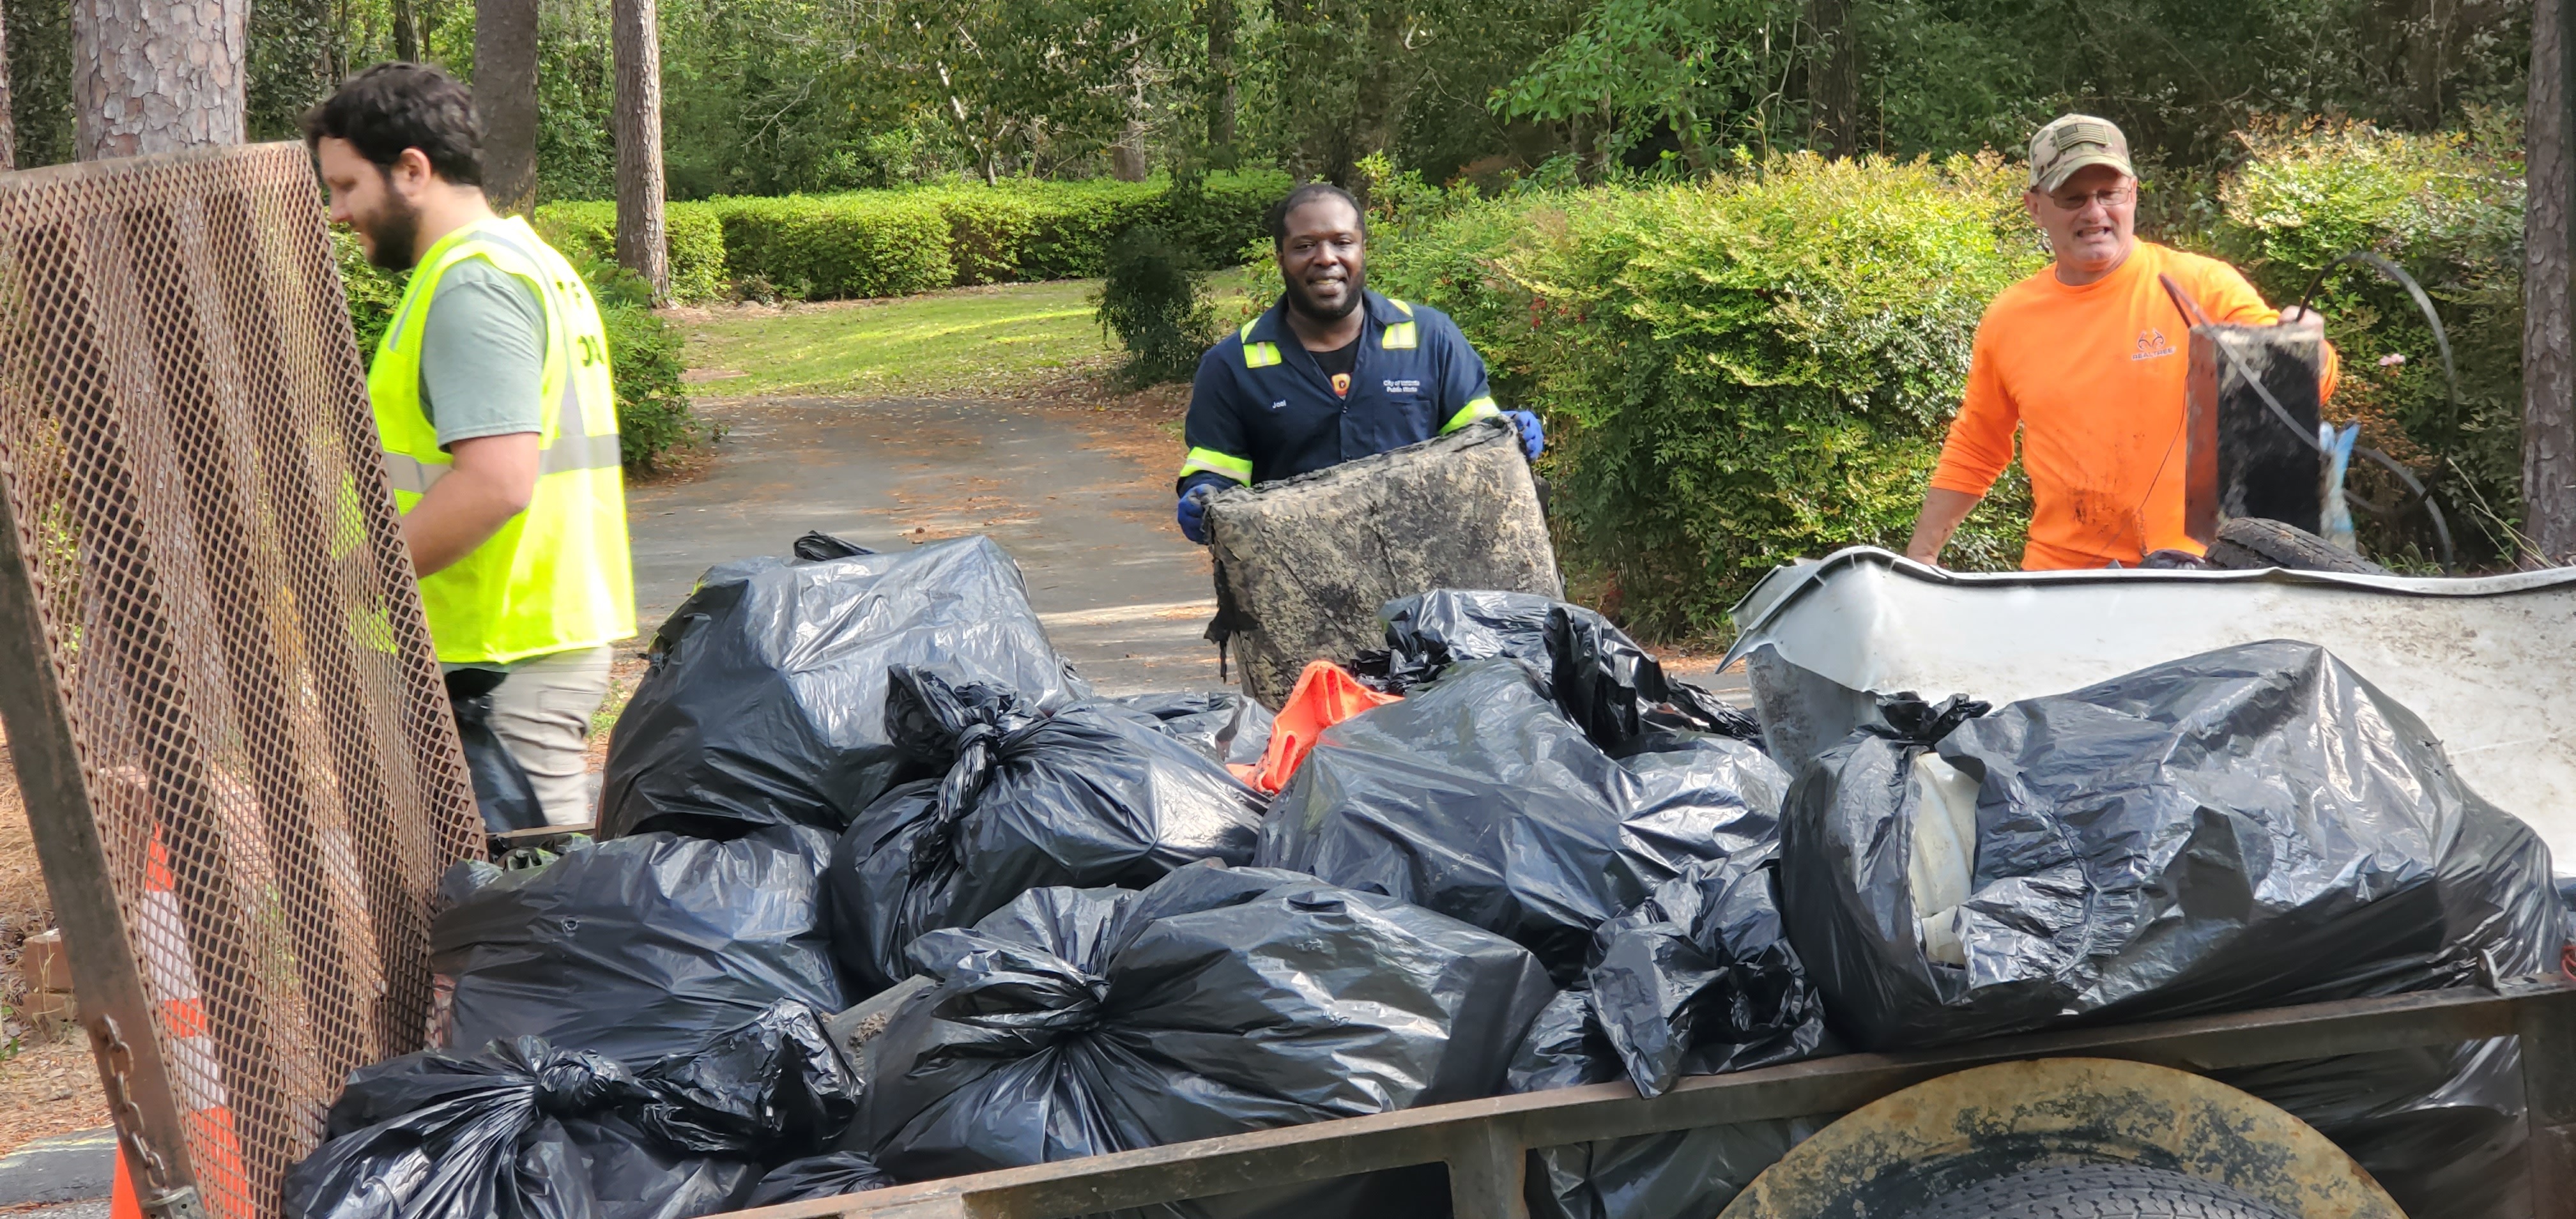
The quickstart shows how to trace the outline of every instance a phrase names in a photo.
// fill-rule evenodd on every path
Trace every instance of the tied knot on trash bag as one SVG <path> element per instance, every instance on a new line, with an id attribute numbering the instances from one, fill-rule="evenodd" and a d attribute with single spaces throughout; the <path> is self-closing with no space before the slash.
<path id="1" fill-rule="evenodd" d="M 763 1162 L 821 1151 L 858 1110 L 859 1087 L 834 1054 L 813 1008 L 785 1000 L 690 1052 L 633 1068 L 590 1050 L 559 1050 L 534 1035 L 491 1043 L 478 1055 L 427 1050 L 355 1070 L 327 1114 L 324 1144 L 285 1175 L 284 1212 L 291 1219 L 449 1219 L 502 1215 L 515 1219 L 665 1219 L 727 1210 L 762 1175 Z"/>
<path id="2" fill-rule="evenodd" d="M 1904 745 L 1926 749 L 1935 747 L 1967 721 L 1985 716 L 1993 710 L 1990 703 L 1970 699 L 1963 695 L 1954 695 L 1937 703 L 1927 701 L 1913 691 L 1905 691 L 1879 699 L 1877 709 L 1881 722 L 1862 725 L 1861 731 Z"/>
<path id="3" fill-rule="evenodd" d="M 993 942 L 965 929 L 940 929 L 924 934 L 909 951 L 923 973 L 948 980 L 948 992 L 936 1010 L 939 1019 L 992 1034 L 990 1042 L 951 1045 L 951 1052 L 966 1057 L 1022 1057 L 1068 1037 L 1099 1027 L 1110 992 L 1110 980 L 1037 947 Z"/>
<path id="4" fill-rule="evenodd" d="M 590 1051 L 556 1051 L 542 1037 L 524 1036 L 514 1040 L 512 1059 L 532 1073 L 532 1100 L 537 1111 L 557 1117 L 588 1113 L 618 1102 L 641 1098 L 634 1077 L 620 1063 Z"/>
<path id="5" fill-rule="evenodd" d="M 910 759 L 941 773 L 931 827 L 913 843 L 913 875 L 918 880 L 955 865 L 954 843 L 960 823 L 972 813 L 1010 737 L 1045 718 L 1023 711 L 1012 693 L 976 683 L 956 688 L 934 674 L 912 666 L 898 664 L 889 672 L 888 717 L 891 736 Z"/>

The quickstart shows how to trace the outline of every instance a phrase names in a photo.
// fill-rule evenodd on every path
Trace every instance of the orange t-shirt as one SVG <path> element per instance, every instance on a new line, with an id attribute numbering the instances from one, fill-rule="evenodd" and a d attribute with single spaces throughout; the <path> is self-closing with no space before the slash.
<path id="1" fill-rule="evenodd" d="M 2022 567 L 2035 570 L 2137 565 L 2149 550 L 2201 551 L 2184 533 L 2187 322 L 2158 280 L 2168 274 L 2213 322 L 2274 324 L 2280 316 L 2233 267 L 2215 260 L 2140 241 L 2121 267 L 2092 285 L 2066 286 L 2047 268 L 2001 292 L 1983 315 L 1974 343 L 1966 390 L 1930 485 L 1982 496 L 2012 459 L 2017 425 L 2035 505 Z M 2339 365 L 2329 345 L 2320 392 L 2331 395 Z"/>

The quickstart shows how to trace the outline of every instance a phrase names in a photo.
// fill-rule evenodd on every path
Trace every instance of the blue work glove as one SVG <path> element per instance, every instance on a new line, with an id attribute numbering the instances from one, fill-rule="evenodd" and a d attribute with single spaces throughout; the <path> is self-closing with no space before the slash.
<path id="1" fill-rule="evenodd" d="M 1176 516 L 1180 530 L 1190 542 L 1204 545 L 1207 541 L 1205 534 L 1205 512 L 1215 489 L 1213 485 L 1204 483 L 1191 487 L 1180 495 L 1177 503 Z"/>
<path id="2" fill-rule="evenodd" d="M 1535 461 L 1545 450 L 1544 433 L 1540 419 L 1534 412 L 1517 410 L 1504 413 L 1517 427 L 1526 460 Z"/>

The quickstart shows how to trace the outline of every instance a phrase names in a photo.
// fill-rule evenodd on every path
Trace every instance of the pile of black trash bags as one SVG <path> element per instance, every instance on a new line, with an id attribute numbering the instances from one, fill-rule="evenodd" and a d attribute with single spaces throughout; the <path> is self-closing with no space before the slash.
<path id="1" fill-rule="evenodd" d="M 2270 642 L 2177 661 L 2081 691 L 1999 707 L 1893 698 L 1852 738 L 1784 770 L 1751 717 L 1677 679 L 1597 613 L 1529 595 L 1438 590 L 1387 605 L 1387 651 L 1350 659 L 1363 679 L 1405 697 L 1329 728 L 1275 799 L 1240 781 L 1270 736 L 1269 712 L 1232 693 L 1099 698 L 1049 644 L 1009 557 L 981 537 L 880 555 L 810 535 L 793 556 L 714 568 L 654 637 L 651 667 L 612 740 L 599 841 L 526 871 L 460 864 L 432 933 L 445 1047 L 360 1069 L 328 1116 L 328 1141 L 287 1179 L 287 1213 L 300 1219 L 668 1219 L 1496 1094 L 1623 1081 L 1651 1097 L 1684 1079 L 1856 1049 L 1912 1049 L 1996 1034 L 2459 985 L 2553 966 L 2564 936 L 2545 849 L 2527 828 L 2462 787 L 2415 718 L 2316 647 Z M 2341 1140 L 2418 1219 L 2502 1219 L 2514 1204 L 2521 1096 L 2512 1041 L 2262 1068 L 2225 1077 Z M 1704 1219 L 1832 1114 L 1537 1150 L 1528 1186 L 1533 1213 L 1570 1219 Z M 1169 1219 L 1446 1214 L 1445 1179 L 1437 1167 L 1153 1208 Z M 866 1004 L 864 1045 L 826 1026 Z"/>

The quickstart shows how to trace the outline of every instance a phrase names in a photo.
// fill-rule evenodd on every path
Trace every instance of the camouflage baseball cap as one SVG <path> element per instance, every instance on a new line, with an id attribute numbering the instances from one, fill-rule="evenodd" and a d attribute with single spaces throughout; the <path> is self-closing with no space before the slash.
<path id="1" fill-rule="evenodd" d="M 2078 170 L 2095 165 L 2111 166 L 2131 178 L 2137 177 L 2124 134 L 2108 120 L 2073 113 L 2050 122 L 2033 136 L 2030 152 L 2030 187 L 2043 192 L 2055 192 Z"/>

